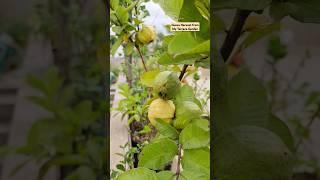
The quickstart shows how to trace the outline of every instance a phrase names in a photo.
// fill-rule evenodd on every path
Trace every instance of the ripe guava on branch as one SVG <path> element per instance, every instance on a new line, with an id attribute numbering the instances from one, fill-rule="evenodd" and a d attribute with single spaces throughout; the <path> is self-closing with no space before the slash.
<path id="1" fill-rule="evenodd" d="M 140 44 L 145 45 L 150 43 L 154 41 L 156 36 L 156 33 L 154 27 L 152 26 L 143 25 L 141 30 L 137 32 L 136 36 L 136 40 L 138 44 Z"/>
<path id="2" fill-rule="evenodd" d="M 150 121 L 152 125 L 154 125 L 156 124 L 156 120 L 157 118 L 161 119 L 167 123 L 171 123 L 174 116 L 175 111 L 175 107 L 174 103 L 170 100 L 166 100 L 159 98 L 152 101 L 148 109 L 148 118 Z"/>

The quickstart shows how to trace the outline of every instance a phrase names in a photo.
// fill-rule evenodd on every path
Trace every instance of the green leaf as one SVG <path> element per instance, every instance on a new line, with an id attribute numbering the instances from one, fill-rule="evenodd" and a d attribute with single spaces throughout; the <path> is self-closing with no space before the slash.
<path id="1" fill-rule="evenodd" d="M 210 180 L 210 175 L 206 174 L 207 173 L 203 173 L 196 171 L 189 170 L 187 171 L 188 170 L 183 170 L 181 173 L 181 177 L 180 175 L 179 180 Z"/>
<path id="2" fill-rule="evenodd" d="M 52 100 L 58 93 L 61 88 L 63 83 L 63 79 L 59 76 L 59 73 L 57 68 L 51 68 L 40 78 L 37 77 L 32 75 L 28 76 L 26 80 L 29 85 L 35 89 L 39 91 L 49 99 Z"/>
<path id="3" fill-rule="evenodd" d="M 172 19 L 177 20 L 179 20 L 178 19 L 184 0 L 176 0 L 172 1 L 164 0 L 153 0 L 154 2 L 159 4 L 164 11 L 166 15 L 170 16 Z"/>
<path id="4" fill-rule="evenodd" d="M 132 54 L 134 48 L 134 44 L 132 42 L 128 42 L 124 49 L 124 52 L 126 56 L 128 56 Z"/>
<path id="5" fill-rule="evenodd" d="M 122 25 L 125 25 L 127 22 L 128 24 L 129 14 L 126 8 L 125 8 L 121 6 L 119 6 L 116 11 L 116 16 L 117 14 L 118 19 Z"/>
<path id="6" fill-rule="evenodd" d="M 176 117 L 173 123 L 174 127 L 178 129 L 182 129 L 186 127 L 193 119 L 199 119 L 202 112 L 199 106 L 195 103 L 191 101 L 183 101 L 176 104 Z"/>
<path id="7" fill-rule="evenodd" d="M 64 179 L 67 180 L 96 180 L 97 178 L 95 172 L 90 167 L 86 166 L 81 166 L 74 171 L 69 174 L 71 175 L 69 175 Z"/>
<path id="8" fill-rule="evenodd" d="M 274 19 L 279 20 L 283 18 L 284 16 L 288 15 L 297 20 L 301 22 L 308 23 L 320 23 L 320 1 L 316 0 L 303 0 L 305 1 L 299 0 L 290 0 L 284 1 L 274 0 L 271 5 L 270 12 L 270 14 Z"/>
<path id="9" fill-rule="evenodd" d="M 83 164 L 87 162 L 87 159 L 80 155 L 75 154 L 77 155 L 71 154 L 73 155 L 68 155 L 56 156 L 51 159 L 47 161 L 41 166 L 39 171 L 38 173 L 37 180 L 42 180 L 46 177 L 45 176 L 50 169 L 50 168 L 54 166 L 71 165 L 79 165 Z"/>
<path id="10" fill-rule="evenodd" d="M 115 11 L 115 9 L 116 11 L 119 5 L 119 0 L 110 0 L 110 3 L 111 9 Z"/>
<path id="11" fill-rule="evenodd" d="M 195 0 L 195 5 L 198 10 L 200 13 L 205 19 L 210 20 L 210 0 Z"/>
<path id="12" fill-rule="evenodd" d="M 0 145 L 0 157 L 9 155 L 10 154 L 14 154 L 17 149 L 17 147 L 11 146 L 6 146 L 2 145 L 1 147 Z"/>
<path id="13" fill-rule="evenodd" d="M 111 50 L 111 54 L 113 57 L 122 43 L 123 41 L 123 36 L 119 36 L 116 42 L 112 45 Z"/>
<path id="14" fill-rule="evenodd" d="M 180 12 L 179 19 L 180 22 L 199 22 L 201 27 L 199 32 L 194 32 L 192 33 L 195 39 L 198 40 L 202 41 L 205 40 L 210 39 L 210 28 L 209 21 L 202 16 L 199 11 L 197 7 L 196 2 L 195 0 L 184 0 L 184 2 Z"/>
<path id="15" fill-rule="evenodd" d="M 57 152 L 64 152 L 62 153 L 70 152 L 72 147 L 71 146 L 72 139 L 74 130 L 72 124 L 69 123 L 65 121 L 55 121 L 55 119 L 41 119 L 32 124 L 32 126 L 28 133 L 28 137 L 27 142 L 28 146 L 38 149 L 38 148 L 42 148 L 44 147 L 48 150 L 53 150 Z M 63 139 L 63 141 L 60 140 Z"/>
<path id="16" fill-rule="evenodd" d="M 183 103 L 185 101 L 192 101 L 196 103 L 195 98 L 196 100 L 195 94 L 194 96 L 194 91 L 192 87 L 188 85 L 183 85 L 185 86 L 182 86 L 176 96 L 175 103 L 176 104 Z"/>
<path id="17" fill-rule="evenodd" d="M 163 56 L 162 54 L 158 60 L 158 63 L 161 65 L 178 65 L 181 63 L 173 61 L 173 56 L 166 52 L 165 54 L 164 52 Z"/>
<path id="18" fill-rule="evenodd" d="M 145 167 L 150 169 L 159 170 L 163 169 L 169 162 L 171 162 L 178 151 L 178 147 L 176 143 L 172 140 L 168 138 L 162 138 L 152 142 L 144 147 L 139 155 L 139 162 L 138 166 L 141 167 Z"/>
<path id="19" fill-rule="evenodd" d="M 177 34 L 176 34 L 172 40 L 170 42 L 168 46 L 168 50 L 169 54 L 179 54 L 187 51 L 192 49 L 195 46 L 199 44 L 194 38 L 191 34 L 190 32 L 181 32 Z"/>
<path id="20" fill-rule="evenodd" d="M 268 124 L 265 128 L 266 128 L 274 133 L 279 136 L 282 140 L 292 152 L 294 149 L 294 140 L 291 132 L 287 125 L 281 120 L 279 118 L 272 114 L 270 114 Z"/>
<path id="21" fill-rule="evenodd" d="M 206 174 L 208 177 L 210 174 L 210 152 L 209 148 L 201 148 L 199 149 L 194 149 L 184 150 L 184 154 L 182 160 L 182 164 L 183 170 L 190 171 L 198 172 L 202 174 Z"/>
<path id="22" fill-rule="evenodd" d="M 118 180 L 158 180 L 157 175 L 154 171 L 148 169 L 143 167 L 139 167 L 139 168 L 132 169 L 123 173 L 115 179 Z"/>
<path id="23" fill-rule="evenodd" d="M 179 141 L 182 145 L 183 149 L 192 149 L 199 148 L 208 147 L 210 143 L 210 134 L 208 128 L 209 125 L 207 120 L 200 120 L 200 119 L 188 125 L 184 128 L 180 134 L 179 139 Z"/>
<path id="24" fill-rule="evenodd" d="M 186 60 L 191 60 L 190 62 L 193 62 L 200 59 L 204 59 L 209 56 L 210 50 L 210 40 L 206 40 L 208 41 L 205 41 L 191 49 L 182 53 L 175 55 L 173 61 L 182 62 L 185 64 L 188 64 Z M 194 63 L 190 63 L 192 64 Z"/>
<path id="25" fill-rule="evenodd" d="M 162 136 L 167 137 L 171 139 L 176 140 L 178 137 L 178 131 L 173 127 L 169 124 L 160 119 L 156 119 L 156 123 L 155 126 L 158 131 Z"/>
<path id="26" fill-rule="evenodd" d="M 156 70 L 151 70 L 144 73 L 142 75 L 140 80 L 142 84 L 148 87 L 153 87 L 154 85 L 154 81 L 156 77 L 160 72 L 160 70 L 158 69 L 154 69 Z"/>
<path id="27" fill-rule="evenodd" d="M 174 176 L 174 173 L 170 171 L 162 171 L 156 174 L 158 179 L 159 180 L 172 180 Z"/>
<path id="28" fill-rule="evenodd" d="M 214 112 L 216 127 L 216 132 L 219 133 L 231 127 L 242 125 L 253 125 L 265 127 L 268 123 L 269 111 L 267 93 L 263 85 L 255 76 L 251 74 L 248 70 L 244 69 L 231 79 L 228 84 L 227 91 L 220 103 L 216 104 L 217 108 Z"/>
<path id="29" fill-rule="evenodd" d="M 245 10 L 261 10 L 267 7 L 272 1 L 273 0 L 253 0 L 255 1 L 249 0 L 215 0 L 213 4 L 214 9 L 233 9 L 235 8 Z"/>
<path id="30" fill-rule="evenodd" d="M 250 46 L 259 40 L 274 32 L 275 31 L 279 31 L 281 27 L 281 24 L 279 23 L 275 23 L 267 26 L 266 27 L 255 30 L 248 35 L 239 46 L 241 50 L 246 48 Z"/>
<path id="31" fill-rule="evenodd" d="M 279 137 L 267 129 L 253 126 L 238 126 L 217 137 L 214 141 L 215 147 L 213 155 L 215 163 L 213 164 L 214 168 L 214 179 L 221 179 L 256 180 L 258 176 L 260 180 L 283 179 L 291 179 L 292 175 L 292 169 L 293 161 L 292 156 L 289 150 Z"/>
<path id="32" fill-rule="evenodd" d="M 226 94 L 228 82 L 228 75 L 226 66 L 218 49 L 214 45 L 213 49 L 214 53 L 214 58 L 212 70 L 212 77 L 213 77 L 212 81 L 213 87 L 211 91 L 212 91 L 213 97 L 212 96 L 213 104 L 213 110 L 212 108 L 213 118 L 216 119 L 225 118 L 227 112 L 226 105 L 227 107 Z M 217 123 L 215 119 L 213 122 L 213 128 L 215 128 L 211 131 L 215 134 L 217 134 Z"/>

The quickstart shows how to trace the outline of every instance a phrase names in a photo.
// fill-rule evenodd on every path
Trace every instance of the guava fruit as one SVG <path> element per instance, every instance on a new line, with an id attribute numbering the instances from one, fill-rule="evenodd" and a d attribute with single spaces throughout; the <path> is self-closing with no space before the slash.
<path id="1" fill-rule="evenodd" d="M 158 118 L 168 123 L 171 123 L 174 116 L 175 110 L 175 106 L 172 100 L 166 100 L 159 98 L 152 101 L 148 109 L 148 118 L 153 126 L 154 125 L 156 124 L 156 119 Z"/>
<path id="2" fill-rule="evenodd" d="M 144 45 L 148 44 L 154 41 L 156 36 L 156 34 L 155 30 L 153 26 L 149 26 L 143 25 L 142 29 L 141 30 L 137 32 L 136 37 L 137 44 L 138 43 Z"/>
<path id="3" fill-rule="evenodd" d="M 177 75 L 172 72 L 168 71 L 162 71 L 164 72 L 160 72 L 156 77 L 154 81 L 154 91 L 160 98 L 165 99 L 170 99 L 174 98 L 174 97 L 178 91 L 181 85 L 181 84 Z"/>

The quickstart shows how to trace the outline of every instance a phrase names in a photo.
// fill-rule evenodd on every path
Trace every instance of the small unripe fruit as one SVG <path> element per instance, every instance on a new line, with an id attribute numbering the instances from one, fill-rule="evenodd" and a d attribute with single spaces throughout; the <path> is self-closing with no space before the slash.
<path id="1" fill-rule="evenodd" d="M 167 123 L 171 123 L 174 116 L 175 110 L 175 106 L 171 100 L 166 100 L 159 98 L 151 102 L 151 103 L 148 109 L 148 119 L 149 119 L 151 124 L 154 125 L 156 124 L 156 120 L 157 118 L 161 119 Z"/>
<path id="2" fill-rule="evenodd" d="M 173 73 L 169 71 L 162 71 L 164 72 L 160 72 L 156 77 L 154 82 L 155 86 L 154 87 L 154 91 L 157 95 L 163 99 L 170 99 L 174 98 L 180 87 L 180 83 L 179 79 L 176 74 Z"/>
<path id="3" fill-rule="evenodd" d="M 145 45 L 150 43 L 154 41 L 156 36 L 156 33 L 154 27 L 150 26 L 143 25 L 142 29 L 138 32 L 137 31 L 136 37 L 136 41 L 141 44 Z"/>

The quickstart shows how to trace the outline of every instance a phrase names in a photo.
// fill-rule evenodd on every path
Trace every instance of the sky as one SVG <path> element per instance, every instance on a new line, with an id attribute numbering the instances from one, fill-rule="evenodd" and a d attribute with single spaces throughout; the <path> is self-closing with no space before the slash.
<path id="1" fill-rule="evenodd" d="M 144 20 L 145 24 L 150 25 L 154 25 L 156 29 L 159 33 L 168 34 L 164 26 L 165 25 L 172 23 L 174 21 L 169 17 L 167 16 L 158 4 L 151 2 L 147 2 L 146 4 L 145 2 L 146 8 L 150 14 L 150 16 L 146 17 Z"/>

